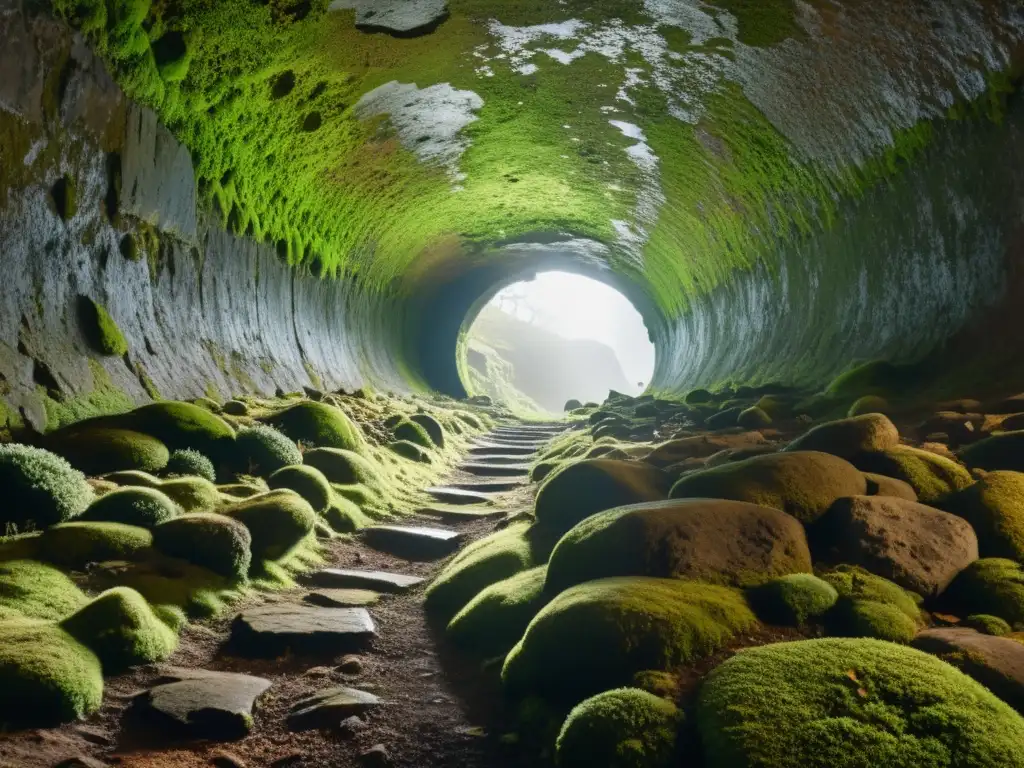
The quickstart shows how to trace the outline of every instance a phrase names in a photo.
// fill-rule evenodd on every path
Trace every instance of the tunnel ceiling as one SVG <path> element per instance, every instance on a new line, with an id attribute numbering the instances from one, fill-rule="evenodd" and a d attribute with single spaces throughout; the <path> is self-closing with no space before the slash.
<path id="1" fill-rule="evenodd" d="M 131 97 L 156 108 L 164 122 L 192 151 L 201 195 L 229 228 L 276 244 L 282 257 L 326 274 L 354 276 L 370 288 L 395 292 L 468 254 L 501 254 L 509 241 L 574 238 L 591 244 L 573 251 L 640 283 L 666 317 L 682 312 L 693 297 L 721 285 L 733 270 L 772 260 L 770 243 L 828 226 L 840 205 L 900 172 L 929 144 L 936 120 L 998 119 L 1019 67 L 1024 13 L 1014 0 L 958 0 L 954 2 L 847 0 L 625 0 L 581 1 L 407 0 L 216 0 L 52 0 L 56 11 L 89 37 Z"/>

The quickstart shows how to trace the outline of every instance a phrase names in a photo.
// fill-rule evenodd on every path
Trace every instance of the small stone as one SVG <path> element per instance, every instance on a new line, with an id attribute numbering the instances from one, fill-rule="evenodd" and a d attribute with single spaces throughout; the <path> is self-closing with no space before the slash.
<path id="1" fill-rule="evenodd" d="M 372 694 L 361 690 L 342 686 L 325 690 L 296 702 L 291 708 L 287 717 L 288 727 L 292 730 L 304 730 L 332 726 L 351 716 L 362 714 L 380 705 L 380 700 Z"/>
<path id="2" fill-rule="evenodd" d="M 332 668 L 324 666 L 317 666 L 309 669 L 304 672 L 302 676 L 318 678 L 331 677 L 334 671 Z"/>
<path id="3" fill-rule="evenodd" d="M 342 658 L 341 662 L 338 667 L 341 672 L 348 675 L 357 675 L 362 673 L 363 669 L 363 663 L 361 657 L 354 655 L 349 655 Z"/>
<path id="4" fill-rule="evenodd" d="M 232 753 L 224 751 L 219 751 L 211 754 L 211 765 L 217 768 L 248 768 L 244 760 Z"/>
<path id="5" fill-rule="evenodd" d="M 390 755 L 382 743 L 372 747 L 368 750 L 360 754 L 359 759 L 362 765 L 367 766 L 367 768 L 388 768 L 392 763 Z"/>
<path id="6" fill-rule="evenodd" d="M 339 726 L 339 735 L 345 738 L 351 738 L 366 728 L 367 724 L 360 717 L 353 715 L 343 720 Z"/>

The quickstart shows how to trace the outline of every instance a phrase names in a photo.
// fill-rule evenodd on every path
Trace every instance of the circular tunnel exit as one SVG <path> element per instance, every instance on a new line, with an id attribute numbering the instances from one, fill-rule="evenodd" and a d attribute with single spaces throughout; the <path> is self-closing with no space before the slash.
<path id="1" fill-rule="evenodd" d="M 561 413 L 567 402 L 602 402 L 612 390 L 633 396 L 641 394 L 650 383 L 655 364 L 655 349 L 641 314 L 625 295 L 606 283 L 580 274 L 553 270 L 507 285 L 492 296 L 467 323 L 459 345 L 459 371 L 467 393 L 487 396 L 522 414 Z"/>

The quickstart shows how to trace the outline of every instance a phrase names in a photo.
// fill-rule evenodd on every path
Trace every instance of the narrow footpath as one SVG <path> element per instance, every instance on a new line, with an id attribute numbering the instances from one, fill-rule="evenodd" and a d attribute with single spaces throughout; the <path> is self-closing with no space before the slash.
<path id="1" fill-rule="evenodd" d="M 497 672 L 447 649 L 442 627 L 432 626 L 423 608 L 423 591 L 451 554 L 531 508 L 534 490 L 526 478 L 536 451 L 566 428 L 566 424 L 524 424 L 499 427 L 478 440 L 444 486 L 425 489 L 432 502 L 407 519 L 364 529 L 356 536 L 324 543 L 327 568 L 303 576 L 301 588 L 249 597 L 221 618 L 188 626 L 178 649 L 166 663 L 139 668 L 108 681 L 103 709 L 87 721 L 34 733 L 3 745 L 0 765 L 94 768 L 115 765 L 130 768 L 264 768 L 339 767 L 498 768 L 527 765 L 503 736 L 515 728 L 497 684 Z"/>

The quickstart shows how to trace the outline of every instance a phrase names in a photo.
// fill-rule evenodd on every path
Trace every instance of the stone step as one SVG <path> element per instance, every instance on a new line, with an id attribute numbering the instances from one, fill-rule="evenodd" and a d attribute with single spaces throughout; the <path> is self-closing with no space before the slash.
<path id="1" fill-rule="evenodd" d="M 487 477 L 518 477 L 528 475 L 531 467 L 531 464 L 497 464 L 489 462 L 472 462 L 461 465 L 458 469 L 469 474 Z"/>
<path id="2" fill-rule="evenodd" d="M 346 569 L 328 568 L 312 573 L 305 577 L 304 581 L 312 586 L 336 589 L 359 589 L 390 593 L 401 593 L 421 584 L 425 579 L 416 576 L 380 571 L 367 571 Z"/>
<path id="3" fill-rule="evenodd" d="M 542 436 L 524 435 L 496 435 L 492 433 L 481 437 L 481 439 L 491 443 L 513 445 L 544 445 L 550 442 L 550 438 Z"/>
<path id="4" fill-rule="evenodd" d="M 436 504 L 419 509 L 418 514 L 454 522 L 467 522 L 482 519 L 500 517 L 506 514 L 506 510 L 500 507 L 488 505 L 459 505 Z"/>
<path id="5" fill-rule="evenodd" d="M 474 445 L 469 449 L 469 454 L 476 455 L 529 456 L 535 454 L 536 450 L 528 446 L 523 446 L 517 445 L 513 446 L 482 442 Z"/>
<path id="6" fill-rule="evenodd" d="M 493 481 L 478 481 L 453 483 L 450 488 L 484 495 L 489 499 L 491 494 L 504 493 L 521 487 L 525 484 L 521 478 L 515 480 Z"/>
<path id="7" fill-rule="evenodd" d="M 464 537 L 461 533 L 447 529 L 419 526 L 379 525 L 363 529 L 361 537 L 372 548 L 410 560 L 432 560 L 446 556 L 458 548 Z"/>
<path id="8" fill-rule="evenodd" d="M 501 454 L 487 455 L 480 455 L 478 454 L 471 457 L 470 463 L 485 463 L 491 465 L 520 465 L 529 461 L 530 454 L 518 455 L 505 455 Z"/>
<path id="9" fill-rule="evenodd" d="M 563 429 L 552 429 L 554 430 L 542 429 L 514 428 L 496 428 L 487 434 L 495 436 L 511 436 L 516 437 L 520 436 L 529 437 L 537 439 L 549 439 L 561 434 L 567 430 Z"/>
<path id="10" fill-rule="evenodd" d="M 324 588 L 307 593 L 303 598 L 303 602 L 324 607 L 359 607 L 375 604 L 380 598 L 380 593 L 372 590 L 360 589 Z"/>
<path id="11" fill-rule="evenodd" d="M 426 492 L 432 496 L 435 500 L 447 504 L 467 505 L 476 504 L 489 504 L 492 500 L 492 496 L 486 494 L 465 489 L 466 488 L 452 487 L 437 487 L 427 488 Z"/>
<path id="12" fill-rule="evenodd" d="M 232 624 L 231 644 L 234 650 L 246 655 L 272 657 L 289 650 L 301 653 L 322 651 L 329 649 L 336 653 L 365 647 L 376 634 L 374 622 L 365 608 L 332 608 L 303 604 L 276 603 L 251 608 L 239 614 Z"/>

